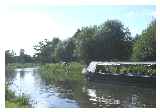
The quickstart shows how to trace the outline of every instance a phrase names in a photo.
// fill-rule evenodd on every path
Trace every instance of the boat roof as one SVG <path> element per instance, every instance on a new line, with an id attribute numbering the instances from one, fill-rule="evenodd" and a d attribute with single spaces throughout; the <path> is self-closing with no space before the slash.
<path id="1" fill-rule="evenodd" d="M 95 72 L 97 64 L 98 65 L 156 65 L 156 62 L 104 62 L 96 61 L 92 61 L 87 68 L 87 70 L 91 72 Z"/>
<path id="2" fill-rule="evenodd" d="M 152 65 L 156 64 L 156 62 L 97 62 L 97 65 Z"/>

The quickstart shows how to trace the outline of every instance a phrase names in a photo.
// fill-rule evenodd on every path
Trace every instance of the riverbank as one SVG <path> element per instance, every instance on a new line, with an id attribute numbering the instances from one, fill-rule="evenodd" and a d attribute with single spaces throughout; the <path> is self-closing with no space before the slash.
<path id="1" fill-rule="evenodd" d="M 75 92 L 77 94 L 72 96 L 77 96 L 75 95 L 79 94 L 78 88 L 81 88 L 85 83 L 85 77 L 81 72 L 84 67 L 85 66 L 81 64 L 76 62 L 72 62 L 70 63 L 65 64 L 63 63 L 57 63 L 47 64 L 43 64 L 39 65 L 38 73 L 42 80 L 46 82 L 46 84 L 52 84 L 56 86 L 62 85 L 66 85 L 73 89 Z M 12 76 L 15 75 L 13 71 L 11 70 L 15 70 L 13 68 L 17 68 L 19 67 L 21 68 L 26 67 L 30 67 L 32 66 L 32 64 L 25 65 L 19 64 L 17 65 L 19 66 L 12 64 L 8 64 L 10 65 L 6 68 L 11 68 L 11 69 L 6 70 L 6 77 L 12 75 Z M 10 94 L 8 93 L 6 92 L 6 94 Z M 37 64 L 33 64 L 33 65 L 36 65 Z M 8 103 L 8 101 L 5 102 Z"/>
<path id="2" fill-rule="evenodd" d="M 14 92 L 9 89 L 7 85 L 5 88 L 5 107 L 8 108 L 28 108 L 29 106 L 29 98 L 25 96 L 16 96 Z"/>
<path id="3" fill-rule="evenodd" d="M 61 73 L 59 74 L 64 74 L 65 72 L 65 74 L 70 72 L 71 73 L 79 73 L 77 74 L 81 73 L 81 72 L 84 67 L 85 66 L 77 62 L 71 62 L 66 65 L 61 63 L 42 64 L 36 63 L 23 63 L 25 64 L 19 63 L 10 63 L 7 65 L 6 66 L 6 70 L 13 70 L 17 68 L 27 68 L 40 67 L 41 72 L 44 73 L 50 74 L 52 73 L 57 74 Z M 113 73 L 123 74 L 126 73 L 143 73 L 145 75 L 154 75 L 152 76 L 156 75 L 156 66 L 148 66 L 136 65 L 134 66 L 123 66 L 121 67 L 109 66 L 110 71 Z M 103 70 L 105 69 L 104 66 L 100 66 L 100 64 L 97 68 L 97 69 L 101 69 Z"/>
<path id="4" fill-rule="evenodd" d="M 74 62 L 68 64 L 67 65 L 58 63 L 54 64 L 49 64 L 41 65 L 40 68 L 40 74 L 42 78 L 43 79 L 50 83 L 57 81 L 64 81 L 68 80 L 77 81 L 83 81 L 84 79 L 84 75 L 81 74 L 81 72 L 84 66 L 82 64 Z"/>
<path id="5" fill-rule="evenodd" d="M 13 71 L 8 71 L 8 78 L 6 78 L 6 82 L 11 82 L 7 87 L 16 93 L 16 99 L 15 96 L 6 98 L 6 107 L 22 107 L 20 108 L 27 107 L 31 107 L 35 108 L 39 107 L 49 107 L 58 108 L 71 107 L 69 108 L 78 107 L 86 108 L 93 107 L 115 107 L 115 105 L 111 105 L 105 104 L 95 99 L 104 97 L 107 102 L 110 98 L 121 101 L 120 105 L 116 105 L 116 107 L 155 107 L 155 101 L 156 93 L 155 88 L 144 88 L 135 86 L 123 85 L 116 84 L 91 82 L 85 80 L 85 75 L 81 74 L 81 72 L 84 66 L 83 64 L 73 62 L 71 63 L 64 63 L 46 64 L 42 65 L 37 69 L 31 68 L 27 68 L 17 69 Z M 136 105 L 132 105 L 132 95 L 136 95 L 137 100 Z M 6 91 L 6 96 L 11 96 L 13 95 Z M 19 98 L 20 95 L 24 98 Z M 30 97 L 24 97 L 28 95 Z M 31 105 L 27 105 L 30 100 L 29 104 Z M 21 92 L 18 90 L 22 90 Z"/>

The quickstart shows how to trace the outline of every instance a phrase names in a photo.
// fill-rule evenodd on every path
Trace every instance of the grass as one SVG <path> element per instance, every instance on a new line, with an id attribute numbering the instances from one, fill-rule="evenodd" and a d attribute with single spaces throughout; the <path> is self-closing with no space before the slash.
<path id="1" fill-rule="evenodd" d="M 79 81 L 84 82 L 85 77 L 81 73 L 81 72 L 83 68 L 85 66 L 79 63 L 73 62 L 71 63 L 67 66 L 66 66 L 63 64 L 58 63 L 54 64 L 49 64 L 41 65 L 40 68 L 40 75 L 46 82 L 51 83 L 55 83 L 57 81 L 63 81 L 67 80 L 74 81 Z M 110 69 L 112 73 L 143 73 L 145 75 L 156 75 L 156 67 L 154 66 L 148 66 L 137 65 L 133 66 L 122 66 L 116 67 L 110 66 Z M 105 69 L 104 66 L 99 66 L 99 69 Z"/>
<path id="2" fill-rule="evenodd" d="M 28 104 L 23 103 L 21 98 L 16 99 L 18 100 L 6 100 L 5 104 L 6 108 L 28 108 L 29 107 Z"/>
<path id="3" fill-rule="evenodd" d="M 40 66 L 40 74 L 42 78 L 43 79 L 47 81 L 48 82 L 63 81 L 67 80 L 78 81 L 83 81 L 84 77 L 85 76 L 81 74 L 82 68 L 83 70 L 83 65 L 82 65 L 79 63 L 74 62 L 70 63 L 70 64 L 66 66 L 63 64 L 58 63 L 54 64 L 47 64 Z"/>
<path id="4" fill-rule="evenodd" d="M 29 99 L 28 97 L 23 95 L 21 96 L 16 96 L 14 92 L 13 92 L 8 88 L 8 84 L 6 84 L 5 91 L 5 106 L 8 108 L 24 108 L 29 107 Z M 10 63 L 6 65 L 6 70 L 5 68 L 6 72 L 6 76 L 8 71 L 13 72 L 12 70 L 16 69 L 17 68 L 28 68 L 38 66 L 38 64 L 32 63 L 23 63 L 25 64 L 17 63 Z"/>
<path id="5" fill-rule="evenodd" d="M 83 88 L 86 83 L 85 76 L 81 72 L 84 66 L 85 65 L 83 65 L 79 63 L 73 62 L 66 66 L 63 64 L 58 63 L 54 64 L 49 64 L 41 65 L 40 68 L 40 75 L 43 81 L 44 79 L 47 84 L 54 84 L 54 85 L 59 87 L 67 91 L 68 89 L 73 91 L 71 92 L 73 92 L 71 96 L 68 97 L 79 100 L 81 100 L 83 95 L 84 98 L 87 95 L 83 93 L 81 89 Z"/>
<path id="6" fill-rule="evenodd" d="M 29 98 L 25 96 L 16 96 L 14 92 L 9 89 L 7 85 L 6 84 L 5 91 L 5 107 L 10 108 L 25 108 L 29 107 Z"/>

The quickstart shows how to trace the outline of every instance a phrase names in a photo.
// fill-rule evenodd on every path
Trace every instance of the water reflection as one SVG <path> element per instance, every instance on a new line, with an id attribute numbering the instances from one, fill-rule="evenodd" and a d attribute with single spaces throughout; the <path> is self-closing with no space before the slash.
<path id="1" fill-rule="evenodd" d="M 144 88 L 133 86 L 116 85 L 112 84 L 106 84 L 90 83 L 88 86 L 88 94 L 90 98 L 89 97 L 90 102 L 98 107 L 155 107 L 156 96 L 155 89 L 149 88 Z"/>
<path id="2" fill-rule="evenodd" d="M 81 81 L 70 81 L 72 80 L 60 81 L 54 82 L 53 84 L 49 84 L 40 78 L 38 70 L 35 68 L 26 68 L 24 69 L 17 69 L 13 72 L 8 72 L 6 79 L 9 83 L 10 80 L 12 82 L 9 87 L 11 90 L 15 91 L 16 95 L 20 95 L 24 94 L 29 96 L 30 98 L 30 104 L 34 107 L 72 107 L 70 108 L 77 107 L 84 107 L 82 108 L 89 107 L 155 107 L 156 105 L 156 90 L 152 88 L 145 88 L 133 86 L 121 85 L 115 84 L 93 83 L 89 82 L 85 83 Z"/>

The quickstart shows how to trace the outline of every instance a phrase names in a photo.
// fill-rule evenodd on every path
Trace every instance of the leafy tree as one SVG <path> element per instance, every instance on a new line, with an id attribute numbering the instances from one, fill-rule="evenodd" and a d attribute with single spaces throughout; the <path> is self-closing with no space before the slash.
<path id="1" fill-rule="evenodd" d="M 156 20 L 152 21 L 148 27 L 144 30 L 143 31 L 141 34 L 141 35 L 138 36 L 138 38 L 135 43 L 133 47 L 133 49 L 132 60 L 137 61 L 156 61 L 156 21 L 154 21 Z"/>
<path id="2" fill-rule="evenodd" d="M 5 64 L 7 65 L 9 63 L 14 63 L 15 61 L 15 57 L 14 59 L 15 53 L 13 50 L 6 50 L 5 53 Z"/>
<path id="3" fill-rule="evenodd" d="M 131 52 L 132 44 L 132 40 L 130 34 L 129 29 L 124 27 L 120 21 L 114 20 L 109 20 L 100 26 L 100 29 L 96 36 L 96 49 L 95 47 L 96 53 L 96 59 L 99 60 L 103 61 L 116 60 L 128 60 L 130 56 Z"/>
<path id="4" fill-rule="evenodd" d="M 24 49 L 20 49 L 20 53 L 19 60 L 20 63 L 25 63 L 25 50 Z"/>
<path id="5" fill-rule="evenodd" d="M 56 62 L 65 61 L 63 60 L 64 56 L 64 47 L 62 43 L 63 42 L 59 43 L 55 49 L 54 55 L 55 61 Z"/>
<path id="6" fill-rule="evenodd" d="M 42 63 L 47 63 L 63 61 L 82 61 L 86 63 L 88 63 L 93 60 L 98 61 L 127 61 L 131 59 L 131 55 L 134 60 L 140 59 L 139 55 L 144 53 L 143 57 L 153 59 L 154 52 L 153 47 L 155 50 L 155 38 L 151 40 L 150 41 L 147 37 L 146 39 L 146 35 L 152 37 L 151 35 L 154 30 L 145 30 L 142 35 L 136 35 L 135 39 L 131 38 L 131 34 L 128 28 L 124 27 L 124 26 L 120 21 L 116 20 L 109 20 L 98 26 L 94 25 L 95 26 L 83 27 L 80 30 L 79 28 L 72 37 L 64 41 L 59 40 L 58 38 L 54 38 L 50 41 L 46 39 L 45 40 L 38 43 L 39 44 L 33 47 L 36 51 L 34 58 L 35 59 Z M 140 53 L 144 51 L 140 50 L 141 48 L 148 52 Z M 152 47 L 144 47 L 144 41 L 146 45 L 146 46 L 150 46 Z M 146 32 L 150 32 L 151 33 L 146 33 Z M 133 43 L 134 45 L 134 50 L 133 47 Z M 134 52 L 132 55 L 132 51 Z M 153 43 L 151 44 L 148 43 Z"/>
<path id="7" fill-rule="evenodd" d="M 30 55 L 26 54 L 24 49 L 20 49 L 20 55 L 18 56 L 14 56 L 16 64 L 17 63 L 23 63 L 21 64 L 28 63 L 33 63 L 34 61 L 32 57 Z"/>
<path id="8" fill-rule="evenodd" d="M 64 54 L 63 60 L 66 61 L 73 61 L 74 59 L 75 58 L 73 53 L 74 53 L 75 46 L 74 41 L 70 38 L 68 39 L 67 40 L 63 42 Z"/>
<path id="9" fill-rule="evenodd" d="M 45 39 L 43 40 L 45 41 L 40 41 L 37 46 L 36 44 L 34 47 L 34 49 L 36 52 L 34 55 L 34 56 L 38 62 L 43 62 L 41 63 L 47 62 L 47 52 L 46 54 L 47 41 L 49 40 Z"/>
<path id="10" fill-rule="evenodd" d="M 130 35 L 129 29 L 124 27 L 120 21 L 114 20 L 109 20 L 100 25 L 101 26 L 85 27 L 81 28 L 83 29 L 78 29 L 76 33 L 75 33 L 73 37 L 75 41 L 76 48 L 76 52 L 81 60 L 83 60 L 87 63 L 94 60 L 101 61 L 120 60 L 128 60 L 130 57 L 132 50 L 132 39 Z"/>
<path id="11" fill-rule="evenodd" d="M 34 62 L 33 58 L 29 55 L 25 54 L 24 57 L 25 63 L 33 63 Z"/>
<path id="12" fill-rule="evenodd" d="M 72 39 L 70 38 L 68 39 L 67 40 L 62 42 L 58 44 L 56 48 L 55 47 L 54 57 L 56 61 L 56 62 L 63 61 L 70 62 L 68 61 L 73 61 L 75 59 L 74 54 L 75 45 Z"/>
<path id="13" fill-rule="evenodd" d="M 48 63 L 55 62 L 54 55 L 55 49 L 59 43 L 61 41 L 57 38 L 53 38 L 53 39 L 54 40 L 50 41 L 46 39 L 45 40 L 38 43 L 38 45 L 36 45 L 35 44 L 34 49 L 36 52 L 34 55 L 34 58 L 39 62 L 44 63 Z"/>
<path id="14" fill-rule="evenodd" d="M 97 26 L 93 26 L 88 27 L 82 27 L 80 30 L 79 28 L 75 34 L 74 33 L 73 40 L 75 44 L 74 56 L 78 58 L 80 60 L 85 60 L 83 61 L 88 62 L 90 60 L 92 60 L 93 53 L 92 53 L 94 49 L 91 47 L 93 47 L 92 44 L 95 44 L 93 42 L 95 38 L 96 33 L 98 29 Z"/>

